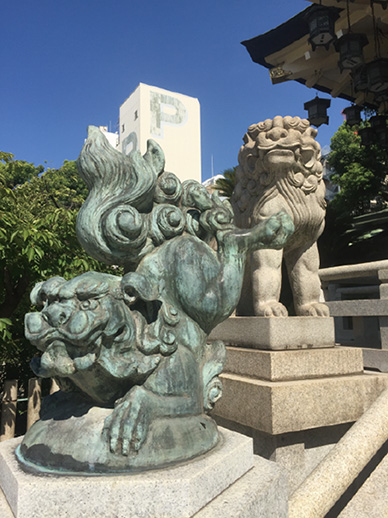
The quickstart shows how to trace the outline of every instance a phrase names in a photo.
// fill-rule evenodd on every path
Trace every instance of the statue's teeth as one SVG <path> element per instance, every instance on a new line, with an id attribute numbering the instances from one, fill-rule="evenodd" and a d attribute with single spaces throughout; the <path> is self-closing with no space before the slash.
<path id="1" fill-rule="evenodd" d="M 96 356 L 95 353 L 90 353 L 84 356 L 75 358 L 73 361 L 76 370 L 84 370 L 92 366 L 96 360 Z"/>

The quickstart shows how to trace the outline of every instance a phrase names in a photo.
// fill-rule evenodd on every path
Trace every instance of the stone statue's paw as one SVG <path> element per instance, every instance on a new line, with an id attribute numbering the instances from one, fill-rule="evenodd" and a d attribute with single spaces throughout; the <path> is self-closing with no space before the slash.
<path id="1" fill-rule="evenodd" d="M 137 385 L 125 396 L 117 401 L 112 414 L 105 419 L 103 432 L 109 442 L 109 446 L 112 453 L 127 455 L 131 452 L 137 452 L 141 447 L 147 437 L 150 418 L 150 397 L 147 390 Z"/>
<path id="2" fill-rule="evenodd" d="M 327 305 L 323 303 L 315 302 L 316 303 L 305 304 L 296 308 L 297 315 L 301 316 L 324 317 L 329 317 L 330 315 L 329 309 Z"/>
<path id="3" fill-rule="evenodd" d="M 255 315 L 259 316 L 270 317 L 288 317 L 288 312 L 285 306 L 279 302 L 274 300 L 269 301 L 260 303 L 255 306 Z"/>

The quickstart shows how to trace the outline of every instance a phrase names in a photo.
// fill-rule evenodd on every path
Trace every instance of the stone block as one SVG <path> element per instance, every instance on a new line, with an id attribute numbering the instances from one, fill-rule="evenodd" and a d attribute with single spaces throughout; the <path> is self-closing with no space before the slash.
<path id="1" fill-rule="evenodd" d="M 287 482 L 285 471 L 275 463 L 254 455 L 254 467 L 212 501 L 195 514 L 195 518 L 288 518 L 288 505 Z M 0 488 L 0 518 L 15 518 L 9 506 L 3 493 Z M 139 516 L 136 512 L 133 514 L 117 515 L 112 502 L 112 513 L 104 518 L 121 518 L 121 516 L 135 518 Z M 80 515 L 77 510 L 73 510 L 72 514 L 68 514 L 65 518 L 77 518 L 81 517 L 90 518 L 88 514 Z M 48 515 L 41 514 L 40 518 L 54 518 L 52 514 Z M 159 515 L 152 514 L 147 518 L 159 518 Z M 34 507 L 34 501 L 30 505 Z"/>
<path id="2" fill-rule="evenodd" d="M 287 482 L 285 471 L 279 466 L 262 458 L 255 456 L 254 468 L 247 473 L 195 515 L 195 518 L 288 518 L 288 505 Z"/>
<path id="3" fill-rule="evenodd" d="M 378 278 L 381 284 L 379 286 L 379 293 L 380 299 L 388 299 L 388 269 L 384 269 L 386 270 L 380 270 L 378 273 Z"/>
<path id="4" fill-rule="evenodd" d="M 288 478 L 288 490 L 290 495 L 319 464 L 335 445 L 345 434 L 354 423 L 346 423 L 338 425 L 318 428 L 313 429 L 274 435 L 264 433 L 254 429 L 220 417 L 216 417 L 217 423 L 221 426 L 246 435 L 253 438 L 254 444 L 254 453 L 259 456 L 275 462 L 285 470 Z"/>
<path id="5" fill-rule="evenodd" d="M 334 347 L 334 324 L 332 318 L 310 317 L 231 317 L 217 326 L 210 334 L 209 340 L 222 340 L 227 345 L 237 346 L 258 349 L 280 350 Z"/>
<path id="6" fill-rule="evenodd" d="M 364 278 L 368 279 L 372 277 L 377 278 L 380 270 L 388 270 L 388 260 L 382 260 L 380 261 L 368 262 L 364 263 L 345 265 L 321 269 L 319 271 L 319 276 L 323 282 L 332 282 L 336 280 L 341 281 L 345 279 Z"/>
<path id="7" fill-rule="evenodd" d="M 388 350 L 388 316 L 383 316 L 385 317 L 379 317 L 380 340 L 381 349 Z M 387 372 L 386 370 L 383 372 Z"/>
<path id="8" fill-rule="evenodd" d="M 253 430 L 254 448 L 255 453 L 273 461 L 284 468 L 288 476 L 288 483 L 289 495 L 293 492 L 318 465 L 344 435 L 353 423 L 347 423 L 339 425 L 319 428 L 284 434 L 274 435 L 269 435 Z"/>
<path id="9" fill-rule="evenodd" d="M 369 349 L 365 348 L 362 349 L 363 353 L 363 357 L 364 365 L 366 369 L 376 370 L 381 372 L 388 373 L 388 350 L 386 349 L 381 350 L 375 349 Z"/>
<path id="10" fill-rule="evenodd" d="M 261 350 L 233 347 L 227 347 L 227 359 L 224 371 L 233 374 L 271 381 L 284 381 L 355 374 L 361 374 L 363 370 L 363 361 L 362 350 L 358 348 L 338 347 L 323 349 L 313 349 L 278 351 Z"/>
<path id="11" fill-rule="evenodd" d="M 14 451 L 21 438 L 3 442 L 0 446 L 0 485 L 16 518 L 73 517 L 77 516 L 81 517 L 122 518 L 130 516 L 134 518 L 183 518 L 192 516 L 224 491 L 253 467 L 253 456 L 252 439 L 228 430 L 221 430 L 221 443 L 209 453 L 189 462 L 175 467 L 127 475 L 95 476 L 45 476 L 24 472 L 15 458 Z"/>
<path id="12" fill-rule="evenodd" d="M 384 269 L 380 269 L 378 272 L 378 278 L 381 283 L 387 283 L 388 281 L 388 260 L 387 262 L 387 267 Z"/>
<path id="13" fill-rule="evenodd" d="M 221 374 L 224 389 L 223 396 L 216 406 L 214 413 L 218 416 L 253 428 L 269 434 L 277 434 L 298 431 L 356 421 L 388 385 L 388 375 L 378 373 L 303 380 L 275 382 L 254 379 L 229 373 Z"/>
<path id="14" fill-rule="evenodd" d="M 355 317 L 365 317 L 370 316 L 374 317 L 379 316 L 388 316 L 388 299 L 358 299 L 356 300 L 327 301 L 326 303 L 328 306 L 332 317 L 348 316 Z"/>

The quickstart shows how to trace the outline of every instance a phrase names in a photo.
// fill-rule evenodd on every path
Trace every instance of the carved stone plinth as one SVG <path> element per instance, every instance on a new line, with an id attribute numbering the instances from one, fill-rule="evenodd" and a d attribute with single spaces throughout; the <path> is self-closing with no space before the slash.
<path id="1" fill-rule="evenodd" d="M 227 345 L 246 347 L 256 349 L 280 350 L 297 349 L 320 348 L 334 347 L 334 322 L 332 318 L 312 317 L 231 317 L 214 328 L 210 336 L 210 340 L 221 340 Z"/>
<path id="2" fill-rule="evenodd" d="M 4 518 L 38 518 L 53 516 L 60 518 L 82 516 L 126 518 L 130 516 L 136 518 L 188 518 L 194 515 L 199 518 L 235 517 L 246 518 L 275 516 L 282 518 L 287 517 L 287 493 L 285 473 L 272 462 L 254 456 L 252 450 L 252 440 L 242 435 L 226 430 L 221 430 L 222 439 L 219 445 L 209 453 L 194 460 L 166 470 L 156 470 L 131 475 L 69 476 L 44 476 L 22 471 L 14 455 L 14 450 L 20 439 L 11 440 L 0 444 L 0 486 L 8 502 L 10 510 L 0 496 L 0 510 L 4 510 Z"/>
<path id="3" fill-rule="evenodd" d="M 344 376 L 276 382 L 254 379 L 225 372 L 221 375 L 224 388 L 224 394 L 215 411 L 218 416 L 237 422 L 263 432 L 275 435 L 356 421 L 388 385 L 388 376 L 379 373 Z"/>
<path id="4" fill-rule="evenodd" d="M 230 345 L 234 336 L 237 347 L 227 347 L 227 361 L 222 378 L 224 393 L 213 414 L 218 424 L 253 437 L 255 453 L 280 464 L 288 471 L 289 491 L 293 491 L 316 466 L 388 385 L 388 376 L 380 373 L 364 373 L 363 366 L 362 350 L 358 348 L 340 347 L 317 348 L 294 350 L 259 350 L 257 343 L 252 343 L 251 331 L 259 317 L 245 317 L 245 333 L 242 318 L 228 319 L 230 336 L 227 341 Z M 309 317 L 260 319 L 272 320 L 279 330 L 283 325 L 283 336 L 295 336 L 297 332 L 292 326 L 298 327 L 298 319 L 308 323 Z M 312 330 L 316 321 L 321 320 L 324 326 L 332 322 L 331 318 L 312 319 Z M 216 333 L 224 326 L 217 326 Z M 239 324 L 233 330 L 232 323 Z M 249 348 L 241 344 L 253 344 Z"/>
<path id="5" fill-rule="evenodd" d="M 363 373 L 363 354 L 360 348 L 338 347 L 326 348 L 280 351 L 260 350 L 237 347 L 228 347 L 225 368 L 226 373 L 253 378 L 259 380 L 276 382 L 309 379 L 351 375 Z"/>

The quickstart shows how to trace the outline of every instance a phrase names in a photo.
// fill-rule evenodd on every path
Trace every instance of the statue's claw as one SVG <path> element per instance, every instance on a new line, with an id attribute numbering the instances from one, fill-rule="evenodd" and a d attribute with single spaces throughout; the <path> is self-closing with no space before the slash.
<path id="1" fill-rule="evenodd" d="M 141 388 L 140 386 L 136 386 L 125 396 L 116 402 L 114 411 L 105 420 L 103 433 L 105 434 L 109 443 L 110 451 L 117 454 L 121 453 L 127 456 L 132 451 L 137 452 L 141 447 L 147 437 L 149 416 L 148 413 L 148 395 L 145 389 Z"/>
<path id="2" fill-rule="evenodd" d="M 329 309 L 327 305 L 323 303 L 317 303 L 312 303 L 301 305 L 303 306 L 296 307 L 296 311 L 297 315 L 302 316 L 325 317 L 329 317 L 330 315 Z"/>
<path id="3" fill-rule="evenodd" d="M 257 305 L 255 314 L 259 316 L 270 317 L 288 317 L 288 312 L 285 306 L 279 302 L 273 300 L 267 302 L 261 303 Z"/>

